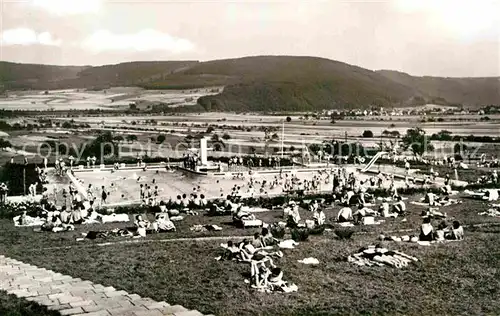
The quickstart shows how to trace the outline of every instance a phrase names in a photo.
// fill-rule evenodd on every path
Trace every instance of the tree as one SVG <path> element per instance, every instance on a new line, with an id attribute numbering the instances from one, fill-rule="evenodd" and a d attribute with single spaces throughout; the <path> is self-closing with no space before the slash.
<path id="1" fill-rule="evenodd" d="M 220 140 L 219 135 L 217 134 L 213 134 L 211 138 L 211 141 L 214 142 L 219 142 Z"/>
<path id="2" fill-rule="evenodd" d="M 255 154 L 256 152 L 256 148 L 252 146 L 249 148 L 250 155 L 251 154 Z"/>
<path id="3" fill-rule="evenodd" d="M 365 138 L 373 138 L 373 136 L 374 136 L 372 131 L 370 130 L 365 130 L 362 135 Z"/>
<path id="4" fill-rule="evenodd" d="M 290 116 L 287 116 L 286 119 L 287 122 L 291 122 L 291 120 L 292 120 Z"/>
<path id="5" fill-rule="evenodd" d="M 425 131 L 418 127 L 412 129 L 408 129 L 406 135 L 402 139 L 402 144 L 404 149 L 406 150 L 410 149 L 416 155 L 422 155 L 428 151 L 432 151 L 434 148 L 430 142 L 430 139 L 426 136 Z"/>
<path id="6" fill-rule="evenodd" d="M 211 134 L 210 133 L 214 132 L 214 128 L 215 127 L 209 126 L 206 131 L 207 134 Z"/>
<path id="7" fill-rule="evenodd" d="M 272 140 L 279 140 L 279 135 L 276 133 L 275 132 L 272 136 Z"/>
<path id="8" fill-rule="evenodd" d="M 71 128 L 73 127 L 71 123 L 66 121 L 66 123 L 65 121 L 62 125 L 63 128 Z"/>
<path id="9" fill-rule="evenodd" d="M 158 144 L 159 143 L 160 144 L 164 142 L 166 138 L 164 134 L 160 134 L 160 136 L 159 134 L 156 140 Z"/>
<path id="10" fill-rule="evenodd" d="M 296 149 L 292 144 L 289 149 L 289 151 L 293 153 L 293 151 L 294 153 Z"/>
<path id="11" fill-rule="evenodd" d="M 400 135 L 399 131 L 391 131 L 390 134 L 392 137 L 396 137 L 399 138 L 400 136 Z"/>
<path id="12" fill-rule="evenodd" d="M 450 131 L 445 130 L 441 130 L 436 136 L 437 139 L 443 141 L 451 141 L 453 139 L 452 134 Z"/>
<path id="13" fill-rule="evenodd" d="M 102 163 L 105 156 L 118 156 L 118 147 L 113 138 L 112 133 L 108 131 L 98 135 L 90 144 L 86 143 L 82 144 L 83 148 L 79 152 L 83 153 L 82 157 L 95 156 L 100 158 Z M 69 152 L 74 155 L 75 156 L 79 156 L 75 153 L 72 153 L 73 148 L 69 148 L 69 150 L 64 152 Z M 63 150 L 60 147 L 59 149 L 62 153 Z"/>
<path id="14" fill-rule="evenodd" d="M 222 139 L 227 140 L 231 139 L 230 135 L 227 133 L 225 133 L 222 137 Z"/>
<path id="15" fill-rule="evenodd" d="M 124 141 L 124 137 L 121 135 L 117 135 L 113 137 L 113 140 L 117 142 L 121 142 Z"/>

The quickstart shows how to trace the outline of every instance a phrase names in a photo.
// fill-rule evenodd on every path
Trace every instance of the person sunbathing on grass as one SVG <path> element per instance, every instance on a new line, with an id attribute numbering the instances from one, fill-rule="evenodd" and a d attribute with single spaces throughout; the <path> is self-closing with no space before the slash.
<path id="1" fill-rule="evenodd" d="M 391 181 L 391 183 L 389 189 L 389 193 L 390 195 L 393 199 L 398 197 L 397 187 L 395 186 L 394 181 Z"/>
<path id="2" fill-rule="evenodd" d="M 269 283 L 273 288 L 274 290 L 274 287 L 280 287 L 286 284 L 285 280 L 284 282 L 283 279 L 283 272 L 280 268 L 276 267 L 275 267 L 271 269 L 271 272 L 268 277 L 268 281 Z"/>
<path id="3" fill-rule="evenodd" d="M 208 206 L 208 202 L 207 199 L 206 199 L 204 194 L 201 194 L 200 197 L 200 207 L 202 208 L 206 208 Z"/>
<path id="4" fill-rule="evenodd" d="M 444 219 L 447 217 L 446 213 L 442 213 L 438 211 L 438 208 L 433 208 L 429 207 L 426 211 L 422 211 L 421 216 L 424 217 L 428 217 L 432 219 Z"/>
<path id="5" fill-rule="evenodd" d="M 190 200 L 188 198 L 186 194 L 183 194 L 182 197 L 182 201 L 181 205 L 183 209 L 186 208 L 188 208 L 190 204 Z"/>
<path id="6" fill-rule="evenodd" d="M 315 226 L 321 226 L 325 224 L 326 218 L 326 217 L 322 209 L 318 208 L 313 213 L 313 219 L 315 223 Z"/>
<path id="7" fill-rule="evenodd" d="M 347 207 L 343 207 L 345 208 L 340 209 L 338 214 L 337 217 L 337 222 L 348 222 L 352 220 L 353 220 L 353 216 L 351 208 Z"/>
<path id="8" fill-rule="evenodd" d="M 452 225 L 451 230 L 445 232 L 445 239 L 452 240 L 463 240 L 464 238 L 464 232 L 463 228 L 458 221 L 454 221 Z"/>
<path id="9" fill-rule="evenodd" d="M 71 218 L 70 222 L 74 224 L 81 224 L 83 221 L 82 214 L 81 216 L 81 211 L 79 207 L 75 207 L 71 213 Z"/>
<path id="10" fill-rule="evenodd" d="M 146 237 L 146 231 L 150 226 L 150 222 L 144 219 L 143 219 L 141 215 L 137 215 L 135 220 L 134 224 L 137 229 L 137 234 L 142 237 Z"/>
<path id="11" fill-rule="evenodd" d="M 192 194 L 192 198 L 190 202 L 190 207 L 194 209 L 200 209 L 201 205 L 201 201 L 197 194 Z"/>
<path id="12" fill-rule="evenodd" d="M 240 255 L 239 257 L 241 261 L 248 262 L 254 261 L 261 262 L 272 262 L 271 256 L 275 256 L 279 258 L 283 256 L 281 251 L 272 252 L 268 252 L 259 247 L 259 249 L 255 248 L 249 240 L 244 239 L 240 246 Z"/>
<path id="13" fill-rule="evenodd" d="M 272 235 L 268 228 L 264 227 L 263 227 L 261 232 L 261 236 L 262 242 L 265 248 L 266 247 L 272 246 L 276 244 L 277 244 L 278 240 Z"/>
<path id="14" fill-rule="evenodd" d="M 63 206 L 61 210 L 60 217 L 61 222 L 64 224 L 69 224 L 71 219 L 71 212 L 68 211 L 66 207 L 67 206 Z"/>
<path id="15" fill-rule="evenodd" d="M 389 202 L 383 202 L 380 207 L 379 210 L 380 215 L 383 217 L 388 218 L 393 217 L 391 218 L 396 218 L 398 215 L 398 213 L 394 213 L 390 212 L 390 207 L 388 203 Z"/>
<path id="16" fill-rule="evenodd" d="M 295 201 L 290 201 L 288 207 L 285 207 L 283 212 L 284 216 L 287 221 L 287 226 L 292 228 L 298 226 L 299 223 L 301 219 L 299 210 L 299 206 L 297 205 Z"/>
<path id="17" fill-rule="evenodd" d="M 235 245 L 234 245 L 233 241 L 229 240 L 227 243 L 227 247 L 223 247 L 224 251 L 220 259 L 225 260 L 230 260 L 237 259 L 240 253 L 240 249 Z"/>
<path id="18" fill-rule="evenodd" d="M 176 231 L 176 228 L 174 224 L 169 218 L 168 213 L 160 213 L 155 216 L 155 220 L 152 224 L 152 227 L 155 232 L 163 232 Z"/>
<path id="19" fill-rule="evenodd" d="M 252 243 L 251 243 L 254 248 L 256 249 L 260 249 L 265 247 L 265 245 L 262 240 L 260 233 L 256 232 L 253 237 Z"/>
<path id="20" fill-rule="evenodd" d="M 348 191 L 346 191 L 341 201 L 342 204 L 346 206 L 350 206 L 354 199 L 355 194 L 354 191 L 350 190 Z"/>
<path id="21" fill-rule="evenodd" d="M 430 207 L 431 206 L 437 206 L 437 201 L 436 203 L 437 195 L 431 192 L 427 192 L 425 195 L 424 199 L 424 203 L 428 203 Z"/>
<path id="22" fill-rule="evenodd" d="M 425 217 L 421 226 L 419 238 L 420 241 L 433 241 L 435 238 L 434 229 L 431 223 L 431 218 L 429 217 Z"/>
<path id="23" fill-rule="evenodd" d="M 252 287 L 256 288 L 257 289 L 266 289 L 268 286 L 268 279 L 270 274 L 270 270 L 264 265 L 260 265 L 257 269 L 251 269 L 253 270 L 257 270 L 252 275 Z"/>
<path id="24" fill-rule="evenodd" d="M 176 199 L 174 203 L 174 208 L 176 208 L 178 210 L 182 209 L 182 199 L 181 195 L 177 195 Z"/>
<path id="25" fill-rule="evenodd" d="M 396 203 L 394 203 L 392 207 L 394 212 L 399 214 L 400 215 L 404 215 L 406 212 L 406 205 L 401 196 L 398 196 L 396 199 Z"/>
<path id="26" fill-rule="evenodd" d="M 352 215 L 355 222 L 356 223 L 361 223 L 364 217 L 369 216 L 373 216 L 377 214 L 374 210 L 367 208 L 362 204 L 359 204 L 358 208 Z"/>
<path id="27" fill-rule="evenodd" d="M 318 211 L 319 205 L 319 204 L 318 200 L 314 200 L 314 202 L 309 205 L 309 209 L 313 214 L 317 209 Z"/>
<path id="28" fill-rule="evenodd" d="M 236 222 L 241 222 L 245 221 L 256 220 L 256 219 L 255 215 L 241 209 L 243 208 L 240 206 L 237 211 L 233 213 L 233 221 Z"/>

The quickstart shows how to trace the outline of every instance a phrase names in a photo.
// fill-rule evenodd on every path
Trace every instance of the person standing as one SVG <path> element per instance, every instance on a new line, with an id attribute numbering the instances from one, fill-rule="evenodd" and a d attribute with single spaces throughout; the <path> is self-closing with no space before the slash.
<path id="1" fill-rule="evenodd" d="M 107 203 L 107 199 L 108 195 L 105 189 L 105 186 L 102 186 L 101 199 L 101 203 L 100 207 L 101 205 L 101 209 L 103 205 Z"/>

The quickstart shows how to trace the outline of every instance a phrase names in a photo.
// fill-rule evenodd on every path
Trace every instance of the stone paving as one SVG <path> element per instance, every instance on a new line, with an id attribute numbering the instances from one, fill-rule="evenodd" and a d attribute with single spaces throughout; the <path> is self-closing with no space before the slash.
<path id="1" fill-rule="evenodd" d="M 60 315 L 97 316 L 160 316 L 164 315 L 185 316 L 204 316 L 199 311 L 189 310 L 179 305 L 171 305 L 163 301 L 158 302 L 148 298 L 143 298 L 136 294 L 130 294 L 124 291 L 65 275 L 31 265 L 0 255 L 0 289 L 21 298 L 46 306 L 51 310 L 59 311 Z"/>

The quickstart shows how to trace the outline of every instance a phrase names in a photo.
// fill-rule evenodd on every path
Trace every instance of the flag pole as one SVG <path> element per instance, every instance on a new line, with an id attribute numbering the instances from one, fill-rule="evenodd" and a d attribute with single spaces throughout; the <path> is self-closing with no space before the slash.
<path id="1" fill-rule="evenodd" d="M 281 157 L 283 160 L 284 154 L 284 119 L 282 122 L 282 129 L 281 146 Z"/>

